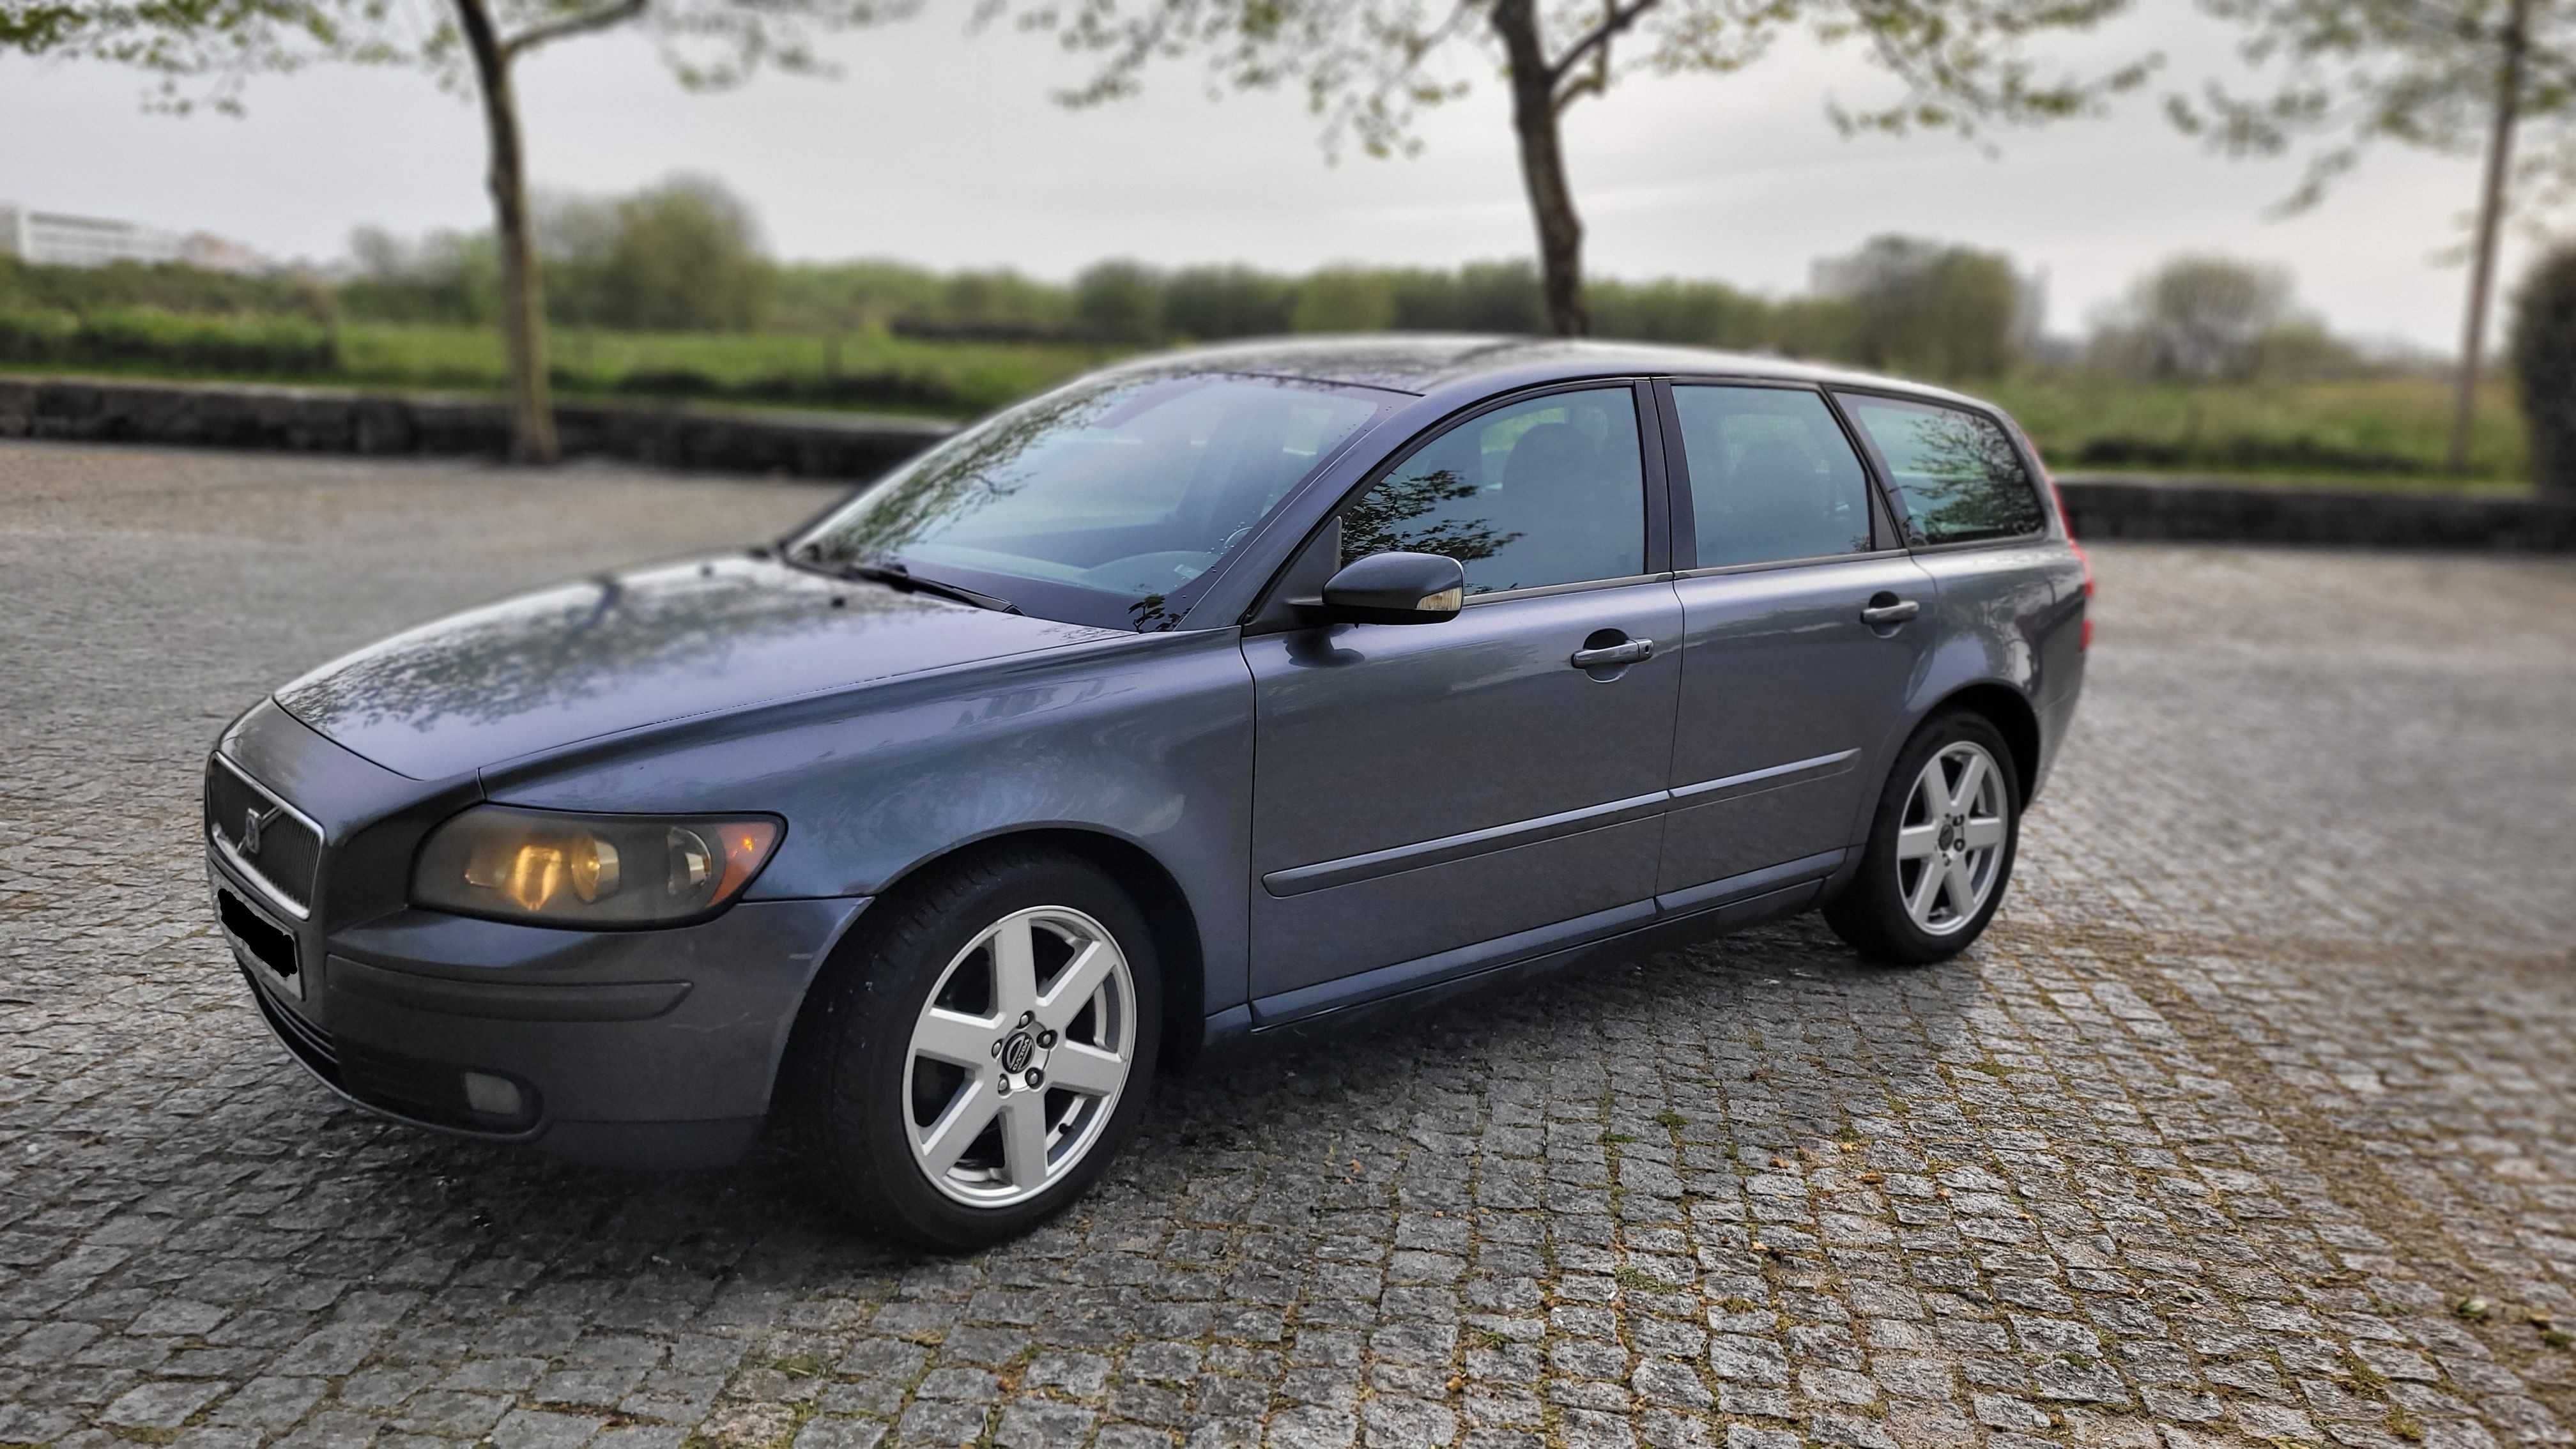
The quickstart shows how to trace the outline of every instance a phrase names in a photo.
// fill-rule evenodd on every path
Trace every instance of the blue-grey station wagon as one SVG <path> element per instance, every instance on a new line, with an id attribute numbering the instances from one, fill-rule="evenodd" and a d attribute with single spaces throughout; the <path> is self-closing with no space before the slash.
<path id="1" fill-rule="evenodd" d="M 959 431 L 784 540 L 570 583 L 436 621 L 320 667 L 234 720 L 207 762 L 204 808 L 214 904 L 257 1008 L 292 1055 L 341 1097 L 407 1123 L 619 1165 L 721 1165 L 779 1118 L 831 1197 L 883 1232 L 948 1250 L 1005 1239 L 1077 1198 L 1134 1132 L 1158 1074 L 1265 1034 L 1343 1031 L 1376 1009 L 1815 908 L 1867 959 L 1928 964 L 1973 942 L 2004 897 L 2021 821 L 2072 718 L 2083 674 L 2090 576 L 2030 444 L 2001 412 L 1947 392 L 1762 358 L 1581 342 L 1416 337 L 1272 342 L 1162 356 L 1100 372 Z"/>

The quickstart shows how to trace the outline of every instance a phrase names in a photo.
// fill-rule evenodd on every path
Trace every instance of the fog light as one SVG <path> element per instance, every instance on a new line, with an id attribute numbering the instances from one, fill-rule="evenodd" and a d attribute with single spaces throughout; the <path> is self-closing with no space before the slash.
<path id="1" fill-rule="evenodd" d="M 462 1075 L 468 1105 L 477 1113 L 516 1120 L 524 1111 L 523 1093 L 516 1084 L 500 1076 L 470 1071 Z"/>

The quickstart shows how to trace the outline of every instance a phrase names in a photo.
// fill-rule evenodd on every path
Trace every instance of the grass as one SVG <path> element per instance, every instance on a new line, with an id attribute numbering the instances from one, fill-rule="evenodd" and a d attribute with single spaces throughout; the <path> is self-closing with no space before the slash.
<path id="1" fill-rule="evenodd" d="M 861 383 L 850 395 L 867 402 L 866 380 L 914 382 L 922 410 L 963 416 L 983 413 L 1101 364 L 1114 354 L 1105 349 L 1056 344 L 1005 344 L 917 341 L 864 332 L 836 339 L 789 333 L 699 334 L 616 333 L 566 329 L 554 333 L 551 362 L 569 393 L 668 392 L 680 389 L 630 386 L 638 381 L 700 379 L 720 390 L 777 393 L 776 401 L 836 401 L 828 387 L 835 378 Z M 506 384 L 506 365 L 498 334 L 478 328 L 367 324 L 342 329 L 343 370 L 354 380 L 393 386 L 420 385 L 497 391 Z M 791 396 L 800 383 L 816 391 L 811 399 Z"/>
<path id="2" fill-rule="evenodd" d="M 1064 344 L 1010 344 L 916 341 L 879 333 L 854 333 L 835 339 L 797 333 L 623 333 L 558 328 L 551 334 L 550 365 L 560 396 L 702 399 L 730 404 L 892 410 L 958 418 L 979 415 L 1098 366 L 1117 355 L 1110 349 Z M 0 371 L 83 373 L 182 380 L 262 382 L 490 394 L 507 388 L 506 358 L 497 331 L 467 326 L 349 323 L 338 329 L 336 366 L 287 369 L 197 365 L 175 357 L 108 357 L 67 364 L 35 360 L 0 361 Z"/>
<path id="3" fill-rule="evenodd" d="M 2145 384 L 2071 373 L 2037 374 L 1962 385 L 2014 413 L 2058 472 L 2240 479 L 2268 484 L 2528 491 L 2525 435 L 2509 380 L 2493 378 L 2480 395 L 2467 480 L 2443 472 L 2452 389 L 2441 376 L 2213 385 Z M 1116 349 L 1073 344 L 928 341 L 860 331 L 835 339 L 796 333 L 627 333 L 557 328 L 551 338 L 557 389 L 567 398 L 693 399 L 739 405 L 891 410 L 947 417 L 975 416 L 1114 359 Z M 287 374 L 142 357 L 105 359 L 77 370 L 135 376 L 295 382 L 490 394 L 505 388 L 506 370 L 499 333 L 479 327 L 352 322 L 336 332 L 336 366 Z M 24 360 L 0 366 L 29 372 L 56 368 Z"/>
<path id="4" fill-rule="evenodd" d="M 2450 382 L 2438 376 L 2192 386 L 2138 383 L 2069 373 L 2008 379 L 1965 389 L 1993 400 L 2023 423 L 2055 471 L 2252 475 L 2283 483 L 2376 481 L 2384 486 L 2452 487 L 2461 482 L 2444 472 L 2453 397 Z M 2489 482 L 2526 478 L 2530 460 L 2512 386 L 2499 378 L 2482 387 L 2472 429 L 2470 478 Z"/>

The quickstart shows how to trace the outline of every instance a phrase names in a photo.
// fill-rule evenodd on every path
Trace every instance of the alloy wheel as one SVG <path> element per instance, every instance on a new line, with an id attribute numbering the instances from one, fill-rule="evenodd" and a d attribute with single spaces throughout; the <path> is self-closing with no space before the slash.
<path id="1" fill-rule="evenodd" d="M 1997 762 L 1981 744 L 1961 740 L 1944 747 L 1927 762 L 1910 789 L 1896 844 L 1898 887 L 1905 910 L 1917 928 L 1935 937 L 1957 932 L 1975 919 L 1997 885 L 2007 830 L 2007 795 Z"/>
<path id="2" fill-rule="evenodd" d="M 1089 915 L 1069 907 L 1043 906 L 1013 912 L 983 929 L 945 968 L 916 1021 L 905 1060 L 907 1135 L 917 1165 L 944 1196 L 973 1207 L 1000 1208 L 1027 1202 L 1069 1173 L 1099 1140 L 1127 1083 L 1136 1050 L 1137 997 L 1129 965 L 1112 934 Z"/>

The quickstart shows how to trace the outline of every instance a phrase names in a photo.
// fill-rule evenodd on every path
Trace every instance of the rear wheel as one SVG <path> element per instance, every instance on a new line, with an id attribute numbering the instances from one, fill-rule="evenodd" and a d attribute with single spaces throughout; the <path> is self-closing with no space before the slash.
<path id="1" fill-rule="evenodd" d="M 1899 755 L 1875 815 L 1861 867 L 1846 889 L 1823 912 L 1834 931 L 1868 957 L 1901 964 L 1924 964 L 1953 957 L 1978 938 L 1999 908 L 2016 855 L 2019 800 L 2009 749 L 1998 730 L 1981 715 L 1955 711 L 1927 722 Z"/>
<path id="2" fill-rule="evenodd" d="M 872 1226 L 925 1247 L 963 1251 L 1015 1237 L 1070 1203 L 1093 1183 L 1132 1133 L 1145 1108 L 1160 1032 L 1160 981 L 1149 932 L 1133 905 L 1109 878 L 1074 858 L 1030 853 L 996 857 L 940 876 L 891 903 L 850 957 L 837 963 L 800 1041 L 807 1153 L 830 1193 Z"/>

